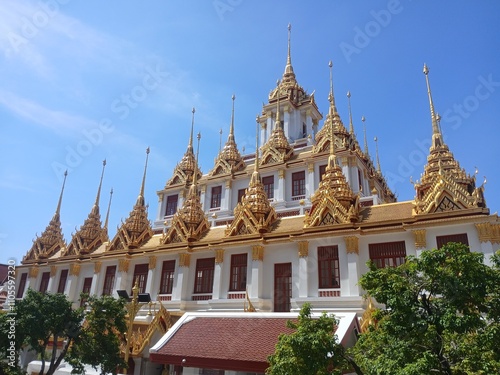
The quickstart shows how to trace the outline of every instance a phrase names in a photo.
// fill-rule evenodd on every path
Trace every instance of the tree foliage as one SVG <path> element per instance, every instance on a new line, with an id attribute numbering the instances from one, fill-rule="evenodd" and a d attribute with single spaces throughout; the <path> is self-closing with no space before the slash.
<path id="1" fill-rule="evenodd" d="M 275 353 L 268 357 L 268 361 L 270 365 L 266 372 L 269 375 L 291 375 L 308 374 L 313 375 L 342 374 L 342 370 L 349 368 L 349 364 L 343 347 L 338 341 L 334 332 L 337 322 L 334 316 L 323 313 L 319 318 L 315 319 L 311 317 L 311 305 L 306 303 L 301 310 L 296 323 L 292 321 L 287 321 L 287 327 L 297 330 L 290 334 L 284 334 L 280 335 L 276 348 Z"/>
<path id="2" fill-rule="evenodd" d="M 73 365 L 74 369 L 73 373 L 84 374 L 84 364 L 88 364 L 104 373 L 110 372 L 115 373 L 117 366 L 124 366 L 123 360 L 120 356 L 120 340 L 126 330 L 124 301 L 107 296 L 86 298 L 86 304 L 85 308 L 72 309 L 72 303 L 65 295 L 61 294 L 40 293 L 29 289 L 25 297 L 16 303 L 15 309 L 16 315 L 16 338 L 18 343 L 26 346 L 37 353 L 42 361 L 41 373 L 52 375 L 57 369 L 61 363 L 65 359 Z"/>
<path id="3" fill-rule="evenodd" d="M 367 333 L 362 334 L 353 351 L 355 359 L 366 374 L 416 375 L 425 374 L 444 374 L 451 375 L 474 374 L 500 374 L 500 252 L 492 258 L 492 267 L 483 263 L 483 254 L 470 251 L 464 244 L 450 243 L 437 250 L 424 251 L 419 258 L 409 257 L 405 264 L 398 267 L 378 269 L 372 264 L 369 271 L 360 279 L 360 285 L 385 308 L 376 312 L 374 317 L 378 322 L 376 327 L 371 327 Z"/>

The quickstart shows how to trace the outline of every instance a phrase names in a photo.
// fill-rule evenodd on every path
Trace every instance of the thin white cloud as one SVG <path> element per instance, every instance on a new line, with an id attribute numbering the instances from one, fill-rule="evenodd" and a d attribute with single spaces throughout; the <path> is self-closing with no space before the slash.
<path id="1" fill-rule="evenodd" d="M 57 133 L 68 133 L 76 131 L 86 127 L 95 126 L 95 122 L 86 118 L 66 113 L 62 111 L 47 108 L 38 103 L 19 96 L 14 93 L 0 89 L 0 104 L 9 111 L 33 124 L 40 125 Z"/>

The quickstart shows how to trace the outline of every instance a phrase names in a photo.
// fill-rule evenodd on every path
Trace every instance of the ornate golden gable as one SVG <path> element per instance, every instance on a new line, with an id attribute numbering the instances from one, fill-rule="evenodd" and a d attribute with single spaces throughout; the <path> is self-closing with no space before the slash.
<path id="1" fill-rule="evenodd" d="M 59 251 L 65 248 L 66 244 L 63 237 L 60 218 L 60 211 L 64 189 L 67 176 L 67 170 L 64 174 L 64 178 L 58 203 L 55 213 L 45 230 L 41 235 L 36 237 L 33 241 L 33 244 L 31 248 L 23 258 L 23 263 L 26 261 L 34 261 L 47 259 L 51 257 Z"/>
<path id="2" fill-rule="evenodd" d="M 146 151 L 146 159 L 140 192 L 132 211 L 130 212 L 129 216 L 118 229 L 116 234 L 109 246 L 107 250 L 126 250 L 138 248 L 151 238 L 153 235 L 151 224 L 147 216 L 147 208 L 145 204 L 144 191 L 147 167 L 149 152 L 149 146 Z"/>
<path id="3" fill-rule="evenodd" d="M 210 225 L 206 216 L 202 208 L 196 185 L 196 179 L 195 179 L 182 208 L 176 212 L 172 220 L 171 226 L 161 239 L 160 242 L 164 244 L 182 242 L 191 242 L 199 240 L 209 229 Z"/>
<path id="4" fill-rule="evenodd" d="M 245 168 L 245 164 L 237 148 L 234 136 L 234 103 L 235 97 L 233 94 L 232 98 L 233 102 L 231 122 L 230 129 L 227 141 L 217 157 L 215 161 L 215 165 L 213 169 L 209 172 L 209 176 L 223 175 L 228 174 L 232 175 L 236 172 L 241 170 Z"/>

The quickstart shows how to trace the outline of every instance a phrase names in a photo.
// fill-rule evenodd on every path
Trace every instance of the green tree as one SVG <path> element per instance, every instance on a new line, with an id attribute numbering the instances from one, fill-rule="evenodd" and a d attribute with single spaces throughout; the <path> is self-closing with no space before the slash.
<path id="1" fill-rule="evenodd" d="M 73 373 L 84 374 L 84 364 L 89 364 L 96 369 L 100 368 L 101 373 L 116 372 L 117 366 L 126 367 L 120 355 L 120 341 L 126 329 L 124 301 L 107 296 L 99 297 L 85 297 L 86 303 L 84 308 L 72 309 L 72 303 L 64 294 L 39 293 L 30 289 L 22 300 L 16 303 L 15 310 L 16 314 L 16 333 L 19 342 L 37 353 L 42 361 L 41 374 L 52 375 L 64 359 L 74 366 Z M 63 343 L 62 348 L 57 349 L 58 341 Z M 0 318 L 0 330 L 2 326 Z"/>
<path id="2" fill-rule="evenodd" d="M 313 375 L 342 374 L 342 371 L 355 365 L 347 355 L 343 347 L 337 340 L 334 330 L 337 322 L 334 316 L 324 313 L 317 319 L 311 318 L 311 304 L 305 303 L 301 310 L 296 323 L 292 321 L 287 321 L 287 327 L 297 330 L 290 334 L 281 334 L 277 343 L 275 353 L 268 357 L 269 367 L 265 373 L 269 375 L 300 375 L 304 374 Z"/>
<path id="3" fill-rule="evenodd" d="M 71 349 L 69 362 L 73 365 L 75 369 L 83 373 L 83 364 L 88 364 L 97 370 L 99 367 L 101 374 L 112 373 L 116 373 L 117 367 L 123 368 L 127 367 L 120 354 L 120 343 L 122 335 L 127 330 L 126 321 L 125 299 L 115 299 L 109 296 L 104 296 L 99 298 L 92 296 L 87 299 L 88 310 L 85 315 L 85 321 L 82 328 L 80 338 Z"/>
<path id="4" fill-rule="evenodd" d="M 366 374 L 416 375 L 431 374 L 459 375 L 466 374 L 496 374 L 500 372 L 500 252 L 492 257 L 492 267 L 483 263 L 483 253 L 472 252 L 464 244 L 450 243 L 441 248 L 423 252 L 419 258 L 409 257 L 405 263 L 399 267 L 378 269 L 371 263 L 369 272 L 360 279 L 360 286 L 386 308 L 377 311 L 374 315 L 377 325 L 369 328 L 368 332 L 362 334 L 352 353 L 357 362 Z"/>
<path id="5" fill-rule="evenodd" d="M 17 314 L 16 318 L 18 327 L 17 331 L 23 336 L 23 343 L 36 352 L 40 357 L 42 361 L 42 365 L 40 374 L 52 375 L 58 367 L 66 355 L 70 347 L 80 337 L 80 328 L 83 317 L 83 309 L 78 309 L 74 310 L 70 301 L 62 294 L 41 293 L 29 289 L 24 299 L 16 303 L 15 310 Z M 59 339 L 63 340 L 63 345 L 60 351 L 57 350 L 57 343 Z M 48 357 L 48 369 L 45 371 L 46 361 Z"/>

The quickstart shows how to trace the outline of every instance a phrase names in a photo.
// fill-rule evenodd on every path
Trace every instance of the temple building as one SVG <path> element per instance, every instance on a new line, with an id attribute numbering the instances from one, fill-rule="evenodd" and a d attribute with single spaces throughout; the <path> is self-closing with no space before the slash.
<path id="1" fill-rule="evenodd" d="M 500 245 L 500 220 L 496 214 L 491 215 L 485 201 L 483 185 L 477 186 L 475 177 L 461 168 L 443 137 L 432 97 L 427 65 L 424 70 L 431 121 L 427 125 L 432 142 L 421 179 L 414 182 L 415 196 L 413 200 L 398 202 L 383 176 L 377 154 L 375 163 L 369 154 L 365 135 L 363 149 L 355 135 L 350 106 L 344 124 L 335 102 L 333 67 L 330 62 L 329 96 L 318 104 L 328 109 L 324 120 L 313 93 L 309 94 L 298 81 L 292 65 L 289 30 L 286 63 L 282 77 L 272 89 L 256 120 L 256 153 L 243 155 L 237 144 L 237 126 L 234 122 L 234 97 L 228 138 L 216 157 L 212 170 L 201 172 L 198 161 L 199 136 L 195 143 L 195 112 L 194 108 L 186 151 L 163 186 L 156 187 L 159 201 L 154 221 L 149 222 L 144 197 L 147 174 L 148 149 L 139 193 L 132 210 L 113 238 L 108 236 L 108 218 L 101 222 L 100 201 L 104 164 L 94 205 L 80 229 L 68 241 L 62 235 L 60 209 L 63 199 L 64 183 L 55 213 L 46 230 L 36 239 L 17 270 L 17 298 L 22 298 L 28 288 L 51 293 L 65 293 L 78 307 L 80 293 L 117 296 L 117 292 L 149 296 L 133 322 L 133 336 L 124 351 L 131 353 L 131 374 L 160 374 L 165 368 L 176 374 L 262 374 L 268 352 L 255 359 L 247 353 L 226 358 L 227 350 L 213 350 L 223 343 L 213 333 L 227 329 L 236 347 L 264 348 L 258 342 L 267 334 L 285 332 L 284 319 L 296 315 L 304 303 L 309 302 L 315 312 L 327 311 L 339 315 L 343 342 L 352 343 L 368 304 L 358 283 L 370 260 L 382 268 L 400 265 L 408 255 L 418 256 L 425 249 L 440 247 L 451 241 L 464 243 L 489 258 Z M 207 351 L 193 344 L 192 336 L 203 337 Z"/>

